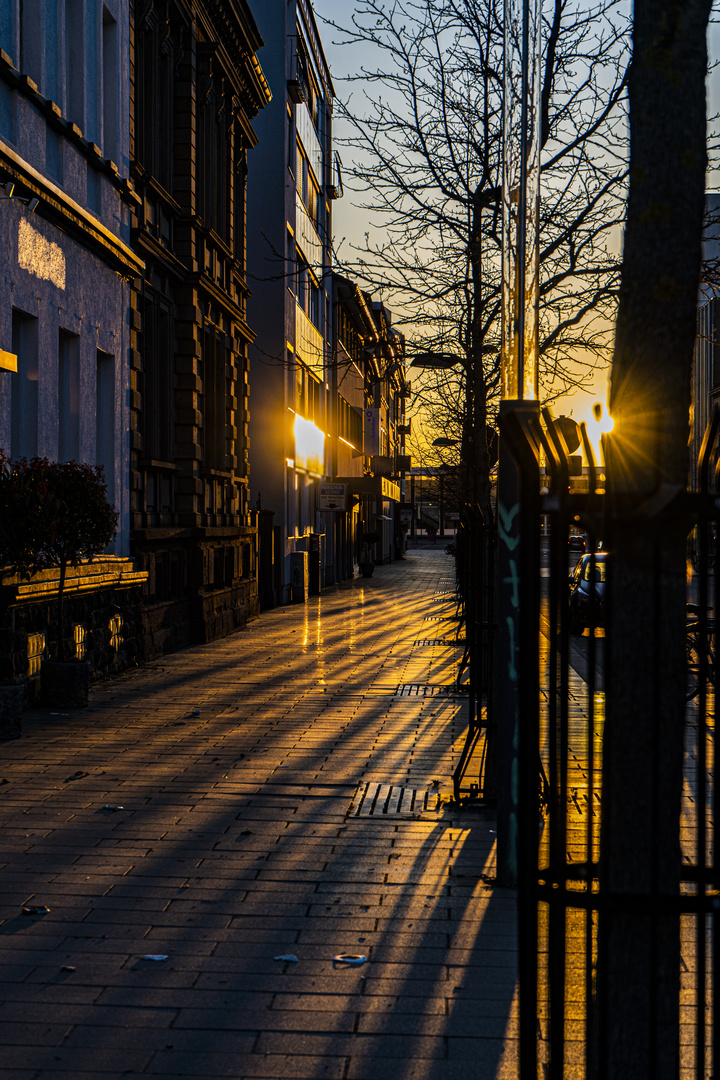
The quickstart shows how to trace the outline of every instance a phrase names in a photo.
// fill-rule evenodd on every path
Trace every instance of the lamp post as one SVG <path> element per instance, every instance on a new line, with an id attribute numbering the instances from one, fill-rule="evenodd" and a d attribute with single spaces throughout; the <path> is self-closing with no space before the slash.
<path id="1" fill-rule="evenodd" d="M 439 485 L 440 490 L 439 499 L 439 534 L 442 539 L 445 535 L 444 531 L 445 521 L 445 482 L 450 466 L 442 462 L 438 469 Z M 439 437 L 433 441 L 432 446 L 439 448 L 451 448 L 459 445 L 459 440 L 446 437 Z"/>
<path id="2" fill-rule="evenodd" d="M 529 756 L 520 757 L 520 696 L 519 661 L 521 654 L 529 661 L 532 648 L 537 655 L 537 641 L 521 640 L 523 629 L 520 614 L 523 592 L 538 586 L 537 544 L 530 535 L 521 536 L 521 478 L 503 433 L 525 414 L 538 414 L 538 303 L 539 253 L 538 242 L 540 118 L 540 0 L 504 0 L 505 49 L 504 66 L 503 164 L 502 327 L 500 427 L 501 431 L 498 483 L 498 687 L 496 710 L 498 729 L 498 878 L 505 886 L 518 884 L 519 792 L 532 782 L 525 767 Z"/>

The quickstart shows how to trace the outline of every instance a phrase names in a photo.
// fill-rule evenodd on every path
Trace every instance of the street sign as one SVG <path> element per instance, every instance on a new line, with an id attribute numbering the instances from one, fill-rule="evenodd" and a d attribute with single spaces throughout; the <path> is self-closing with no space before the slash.
<path id="1" fill-rule="evenodd" d="M 343 483 L 320 483 L 319 488 L 319 511 L 345 511 L 347 503 L 347 485 Z"/>

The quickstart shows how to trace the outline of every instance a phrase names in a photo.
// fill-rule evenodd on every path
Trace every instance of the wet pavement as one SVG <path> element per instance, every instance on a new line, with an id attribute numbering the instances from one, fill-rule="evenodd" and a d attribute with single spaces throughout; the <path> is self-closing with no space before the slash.
<path id="1" fill-rule="evenodd" d="M 454 563 L 439 546 L 413 549 L 406 558 L 300 605 L 274 609 L 241 633 L 203 647 L 188 649 L 92 689 L 89 710 L 62 716 L 41 710 L 24 715 L 24 739 L 0 746 L 0 961 L 0 1080 L 46 1080 L 71 1076 L 89 1080 L 132 1075 L 361 1080 L 510 1080 L 516 1076 L 515 893 L 493 886 L 495 823 L 489 810 L 453 808 L 451 774 L 463 744 L 466 705 L 451 689 L 462 650 L 455 644 Z"/>

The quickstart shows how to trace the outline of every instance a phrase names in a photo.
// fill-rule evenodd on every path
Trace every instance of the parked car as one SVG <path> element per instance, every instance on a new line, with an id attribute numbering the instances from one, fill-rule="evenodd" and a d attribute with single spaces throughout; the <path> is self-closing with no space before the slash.
<path id="1" fill-rule="evenodd" d="M 578 562 L 570 578 L 569 608 L 570 614 L 570 632 L 580 635 L 586 626 L 604 626 L 605 608 L 605 589 L 607 562 L 607 551 L 600 551 L 593 554 L 585 554 Z"/>
<path id="2" fill-rule="evenodd" d="M 584 535 L 577 533 L 572 533 L 568 539 L 568 548 L 569 552 L 578 551 L 584 552 L 586 548 L 586 543 Z"/>

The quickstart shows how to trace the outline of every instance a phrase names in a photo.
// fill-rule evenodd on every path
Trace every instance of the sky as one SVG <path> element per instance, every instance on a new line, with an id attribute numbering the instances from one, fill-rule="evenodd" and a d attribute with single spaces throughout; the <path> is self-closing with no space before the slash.
<path id="1" fill-rule="evenodd" d="M 354 0 L 312 0 L 323 44 L 335 85 L 336 94 L 345 100 L 349 89 L 342 77 L 358 70 L 363 64 L 371 68 L 376 66 L 372 48 L 365 45 L 338 45 L 339 34 L 323 23 L 322 18 L 332 19 L 342 25 L 350 24 L 353 10 L 358 6 Z M 365 232 L 373 226 L 366 212 L 357 207 L 360 197 L 346 187 L 344 198 L 335 202 L 333 208 L 334 230 L 336 245 L 346 238 L 346 242 L 361 242 Z M 573 396 L 558 400 L 552 407 L 556 415 L 572 415 L 574 419 L 587 421 L 590 429 L 593 422 L 592 410 L 595 402 L 600 401 L 605 406 L 607 398 L 609 370 L 596 369 L 591 393 L 576 392 Z M 720 111 L 720 72 L 709 79 L 709 112 Z M 720 24 L 710 29 L 710 57 L 720 57 Z M 708 186 L 709 190 L 720 190 L 720 178 L 711 174 Z M 342 137 L 342 124 L 335 122 L 335 138 Z M 340 147 L 341 157 L 344 150 Z"/>

